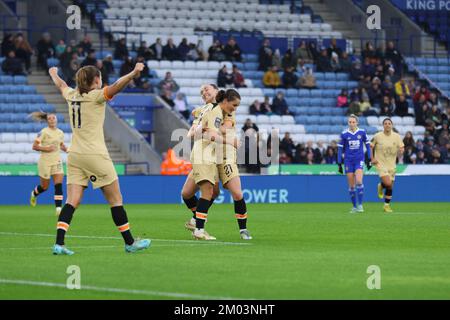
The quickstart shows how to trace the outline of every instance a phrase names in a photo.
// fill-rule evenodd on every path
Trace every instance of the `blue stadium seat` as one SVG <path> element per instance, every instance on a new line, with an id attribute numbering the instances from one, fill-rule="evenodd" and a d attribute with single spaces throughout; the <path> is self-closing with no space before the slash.
<path id="1" fill-rule="evenodd" d="M 0 123 L 3 122 L 11 122 L 11 119 L 13 114 L 9 113 L 0 113 Z"/>
<path id="2" fill-rule="evenodd" d="M 337 73 L 336 76 L 338 81 L 345 81 L 349 80 L 349 78 L 348 74 L 344 73 Z"/>
<path id="3" fill-rule="evenodd" d="M 13 80 L 14 84 L 25 84 L 27 83 L 27 79 L 26 76 L 14 76 Z"/>
<path id="4" fill-rule="evenodd" d="M 266 96 L 273 97 L 275 94 L 275 90 L 270 88 L 263 88 L 262 90 L 264 95 Z"/>
<path id="5" fill-rule="evenodd" d="M 15 113 L 11 115 L 11 122 L 26 122 L 27 120 L 27 114 L 25 113 Z"/>
<path id="6" fill-rule="evenodd" d="M 317 107 L 315 106 L 321 106 L 322 100 L 321 98 L 311 98 L 311 106 Z"/>
<path id="7" fill-rule="evenodd" d="M 335 79 L 337 78 L 335 73 L 333 72 L 328 72 L 326 73 L 325 74 L 325 80 L 333 81 L 337 80 Z"/>
<path id="8" fill-rule="evenodd" d="M 306 128 L 306 133 L 317 133 L 317 130 L 318 132 L 320 126 L 318 125 L 308 125 Z"/>
<path id="9" fill-rule="evenodd" d="M 306 98 L 307 96 L 307 98 L 311 97 L 311 90 L 301 89 L 299 90 L 298 91 L 298 96 L 302 98 Z"/>
<path id="10" fill-rule="evenodd" d="M 12 84 L 13 82 L 13 77 L 8 75 L 3 75 L 1 76 L 0 77 L 0 84 Z"/>
<path id="11" fill-rule="evenodd" d="M 297 97 L 298 95 L 298 90 L 296 89 L 287 89 L 286 92 L 286 96 L 289 97 Z"/>
<path id="12" fill-rule="evenodd" d="M 311 91 L 310 89 L 311 97 L 315 98 L 319 98 L 323 97 L 323 89 L 312 89 Z"/>
<path id="13" fill-rule="evenodd" d="M 319 122 L 318 123 L 322 125 L 328 125 L 332 123 L 332 118 L 330 116 L 326 116 L 324 115 L 319 118 Z"/>
<path id="14" fill-rule="evenodd" d="M 257 70 L 259 64 L 254 62 L 245 62 L 244 65 L 244 70 Z"/>
<path id="15" fill-rule="evenodd" d="M 297 116 L 295 117 L 296 123 L 301 124 L 306 124 L 308 120 L 307 121 L 308 117 L 309 116 L 301 115 L 299 116 Z"/>
<path id="16" fill-rule="evenodd" d="M 315 132 L 319 134 L 328 134 L 329 132 L 329 127 L 327 126 L 317 126 L 316 130 Z"/>
<path id="17" fill-rule="evenodd" d="M 320 117 L 316 115 L 312 115 L 307 117 L 306 122 L 308 124 L 318 124 Z"/>

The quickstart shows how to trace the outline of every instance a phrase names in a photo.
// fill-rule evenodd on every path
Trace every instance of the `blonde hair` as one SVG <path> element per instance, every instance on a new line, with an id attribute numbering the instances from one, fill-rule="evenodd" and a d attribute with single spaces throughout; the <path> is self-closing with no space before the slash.
<path id="1" fill-rule="evenodd" d="M 48 113 L 41 111 L 37 111 L 33 112 L 29 115 L 34 121 L 39 122 L 48 121 L 48 116 L 53 113 Z"/>
<path id="2" fill-rule="evenodd" d="M 99 69 L 97 67 L 93 66 L 84 66 L 77 71 L 76 76 L 76 82 L 77 88 L 81 96 L 85 93 L 89 93 L 92 89 L 91 89 L 93 82 L 94 84 L 95 77 L 100 77 L 101 79 L 101 73 Z"/>
<path id="3" fill-rule="evenodd" d="M 349 114 L 349 118 L 354 118 L 355 119 L 357 123 L 359 123 L 359 119 L 355 114 L 351 114 L 350 116 Z"/>

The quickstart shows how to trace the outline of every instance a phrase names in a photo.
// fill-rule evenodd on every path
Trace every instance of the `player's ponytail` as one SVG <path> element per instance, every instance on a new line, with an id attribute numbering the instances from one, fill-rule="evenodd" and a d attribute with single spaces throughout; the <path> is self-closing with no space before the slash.
<path id="1" fill-rule="evenodd" d="M 227 101 L 233 101 L 237 99 L 241 100 L 241 97 L 239 93 L 234 89 L 227 89 L 226 91 L 224 90 L 219 90 L 218 94 L 216 96 L 216 102 L 219 103 L 223 102 L 226 98 Z"/>
<path id="2" fill-rule="evenodd" d="M 99 69 L 97 67 L 93 66 L 86 66 L 79 69 L 76 74 L 76 81 L 77 89 L 82 96 L 84 93 L 88 93 L 93 89 L 91 89 L 93 82 L 94 84 L 95 77 L 100 77 L 101 79 L 101 73 Z"/>
<path id="3" fill-rule="evenodd" d="M 37 122 L 40 122 L 47 121 L 48 114 L 42 111 L 34 111 L 36 112 L 32 112 L 29 116 L 33 120 Z"/>

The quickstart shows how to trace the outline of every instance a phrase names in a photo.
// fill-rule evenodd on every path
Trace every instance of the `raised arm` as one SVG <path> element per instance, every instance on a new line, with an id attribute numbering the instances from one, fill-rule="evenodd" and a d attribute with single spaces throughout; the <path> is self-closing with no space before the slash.
<path id="1" fill-rule="evenodd" d="M 123 90 L 132 80 L 140 75 L 140 73 L 144 68 L 144 64 L 142 63 L 136 63 L 134 70 L 126 75 L 125 75 L 120 78 L 114 83 L 111 85 L 106 87 L 105 89 L 105 93 L 107 97 L 112 98 L 117 94 Z"/>
<path id="2" fill-rule="evenodd" d="M 55 85 L 60 91 L 62 93 L 64 89 L 68 87 L 68 86 L 64 80 L 59 77 L 58 73 L 58 69 L 57 67 L 53 67 L 49 69 L 49 74 L 51 78 Z"/>

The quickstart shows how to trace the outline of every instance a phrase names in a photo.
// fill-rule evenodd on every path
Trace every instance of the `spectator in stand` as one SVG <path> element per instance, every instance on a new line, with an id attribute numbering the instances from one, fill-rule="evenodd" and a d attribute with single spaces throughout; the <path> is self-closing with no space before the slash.
<path id="1" fill-rule="evenodd" d="M 172 76 L 171 72 L 166 72 L 165 79 L 160 82 L 159 85 L 160 90 L 165 90 L 169 92 L 171 94 L 177 92 L 179 89 L 179 87 L 175 80 L 172 77 Z"/>
<path id="2" fill-rule="evenodd" d="M 322 50 L 317 62 L 317 71 L 322 72 L 332 72 L 333 70 L 332 68 L 330 59 L 328 58 L 327 51 L 325 48 L 324 50 Z"/>
<path id="3" fill-rule="evenodd" d="M 280 70 L 282 67 L 281 58 L 281 54 L 279 49 L 276 49 L 272 57 L 272 64 L 270 65 L 277 67 L 277 70 Z"/>
<path id="4" fill-rule="evenodd" d="M 439 108 L 437 109 L 442 109 L 442 105 L 440 101 L 439 100 L 438 96 L 436 92 L 432 91 L 430 94 L 429 100 L 431 104 L 431 105 L 435 105 Z"/>
<path id="5" fill-rule="evenodd" d="M 340 72 L 342 69 L 342 67 L 339 60 L 339 56 L 334 52 L 332 52 L 332 56 L 330 62 L 332 71 L 335 72 Z"/>
<path id="6" fill-rule="evenodd" d="M 108 74 L 108 76 L 115 73 L 113 61 L 112 56 L 111 54 L 107 54 L 105 58 L 103 60 L 103 66 L 104 66 L 106 71 Z"/>
<path id="7" fill-rule="evenodd" d="M 233 65 L 232 73 L 233 79 L 233 83 L 235 88 L 240 88 L 247 87 L 246 83 L 245 85 L 245 80 L 242 74 L 239 69 L 236 65 Z"/>
<path id="8" fill-rule="evenodd" d="M 370 58 L 365 58 L 364 61 L 364 63 L 361 69 L 362 73 L 364 77 L 369 77 L 372 79 L 375 75 L 376 70 L 374 64 L 372 64 Z"/>
<path id="9" fill-rule="evenodd" d="M 150 49 L 154 52 L 155 58 L 155 59 L 159 61 L 163 59 L 163 47 L 162 43 L 161 38 L 157 38 L 155 43 L 150 46 Z"/>
<path id="10" fill-rule="evenodd" d="M 264 98 L 264 102 L 261 105 L 261 110 L 263 113 L 264 114 L 271 115 L 273 114 L 272 109 L 272 107 L 270 103 L 270 98 L 269 96 L 265 96 Z"/>
<path id="11" fill-rule="evenodd" d="M 395 73 L 395 69 L 393 67 L 389 67 L 385 73 L 385 77 L 388 76 L 389 76 L 393 84 L 394 84 L 400 80 L 400 79 Z"/>
<path id="12" fill-rule="evenodd" d="M 173 61 L 179 59 L 178 51 L 177 48 L 174 43 L 172 38 L 168 38 L 167 43 L 163 48 L 163 53 L 162 53 L 164 61 L 165 60 Z"/>
<path id="13" fill-rule="evenodd" d="M 326 164 L 337 164 L 337 155 L 334 148 L 328 146 L 325 153 L 324 160 Z"/>
<path id="14" fill-rule="evenodd" d="M 296 60 L 292 53 L 291 49 L 288 49 L 282 59 L 281 64 L 281 65 L 284 71 L 285 70 L 288 68 L 295 68 L 297 64 L 296 61 Z"/>
<path id="15" fill-rule="evenodd" d="M 252 115 L 262 115 L 265 113 L 262 110 L 260 102 L 256 99 L 253 103 L 249 108 L 249 113 Z"/>
<path id="16" fill-rule="evenodd" d="M 420 125 L 424 126 L 425 125 L 426 115 L 427 114 L 430 107 L 428 102 L 425 97 L 425 95 L 421 95 L 418 102 L 414 103 L 415 117 L 416 121 L 416 125 Z"/>
<path id="17" fill-rule="evenodd" d="M 347 110 L 346 114 L 349 116 L 353 114 L 359 117 L 360 116 L 362 115 L 361 106 L 360 101 L 356 100 L 355 101 L 351 101 Z"/>
<path id="18" fill-rule="evenodd" d="M 172 98 L 172 93 L 170 90 L 163 88 L 162 87 L 160 98 L 172 108 L 176 107 L 175 106 L 175 103 L 173 99 Z"/>
<path id="19" fill-rule="evenodd" d="M 133 70 L 134 70 L 134 66 L 135 66 L 131 57 L 128 56 L 124 58 L 124 62 L 121 66 L 120 71 L 120 75 L 121 77 L 129 73 Z M 135 88 L 136 86 L 134 79 L 132 79 L 129 84 L 128 87 L 131 88 Z"/>
<path id="20" fill-rule="evenodd" d="M 311 52 L 307 46 L 306 41 L 301 41 L 299 44 L 299 45 L 295 52 L 295 58 L 297 61 L 300 60 L 304 63 L 310 64 L 313 63 L 313 57 L 311 53 Z"/>
<path id="21" fill-rule="evenodd" d="M 13 75 L 11 76 L 20 75 L 24 75 L 23 69 L 23 65 L 22 60 L 16 57 L 15 53 L 12 49 L 8 54 L 4 61 L 2 63 L 2 71 L 7 75 Z"/>
<path id="22" fill-rule="evenodd" d="M 350 107 L 349 106 L 348 96 L 348 92 L 346 89 L 342 89 L 340 94 L 337 99 L 337 107 L 344 108 Z"/>
<path id="23" fill-rule="evenodd" d="M 393 96 L 395 95 L 395 90 L 394 85 L 391 80 L 391 78 L 388 74 L 384 77 L 384 81 L 383 81 L 381 86 L 382 90 L 385 94 L 387 94 L 392 97 Z"/>
<path id="24" fill-rule="evenodd" d="M 274 99 L 273 98 L 272 105 L 272 110 L 275 114 L 280 115 L 290 115 L 289 108 L 288 110 L 288 105 L 285 98 L 284 97 L 284 93 L 281 91 L 279 91 Z"/>
<path id="25" fill-rule="evenodd" d="M 393 41 L 389 41 L 385 52 L 385 59 L 388 59 L 392 61 L 395 70 L 400 71 L 401 69 L 403 58 L 400 52 L 396 49 Z"/>
<path id="26" fill-rule="evenodd" d="M 242 126 L 242 130 L 245 134 L 248 130 L 254 130 L 255 132 L 259 132 L 259 129 L 256 124 L 255 124 L 250 120 L 252 119 L 247 118 L 245 122 L 243 128 Z"/>
<path id="27" fill-rule="evenodd" d="M 282 76 L 282 81 L 284 88 L 295 88 L 297 84 L 298 80 L 298 76 L 294 73 L 294 69 L 292 66 L 286 68 Z"/>
<path id="28" fill-rule="evenodd" d="M 399 81 L 395 83 L 395 94 L 398 96 L 403 95 L 408 98 L 412 97 L 411 96 L 409 88 L 404 79 L 400 79 Z"/>
<path id="29" fill-rule="evenodd" d="M 280 149 L 284 150 L 286 152 L 289 157 L 293 157 L 293 154 L 295 149 L 295 145 L 291 137 L 289 132 L 286 132 L 283 138 L 280 143 Z"/>
<path id="30" fill-rule="evenodd" d="M 376 63 L 377 58 L 377 54 L 371 42 L 366 42 L 365 47 L 361 54 L 362 58 L 365 62 L 366 59 L 368 59 L 369 63 L 372 64 Z"/>
<path id="31" fill-rule="evenodd" d="M 93 47 L 90 36 L 89 35 L 85 35 L 83 39 L 78 45 L 78 47 L 82 49 L 83 56 L 89 54 Z"/>
<path id="32" fill-rule="evenodd" d="M 79 69 L 81 67 L 80 64 L 77 53 L 76 52 L 72 52 L 70 59 L 65 67 L 62 67 L 62 71 L 65 78 L 65 80 L 70 87 L 72 87 L 76 86 L 75 77 L 76 73 Z"/>
<path id="33" fill-rule="evenodd" d="M 150 71 L 147 65 L 143 56 L 137 56 L 135 63 L 134 61 L 134 66 L 136 63 L 140 63 L 144 64 L 144 68 L 140 73 L 139 77 L 135 77 L 134 79 L 135 83 L 138 88 L 146 90 L 150 90 L 151 89 L 151 85 L 149 82 L 149 78 L 153 77 L 150 75 Z"/>
<path id="34" fill-rule="evenodd" d="M 364 76 L 361 67 L 361 61 L 359 60 L 355 60 L 352 64 L 350 72 L 350 76 L 352 80 L 358 81 L 362 81 L 364 80 Z"/>
<path id="35" fill-rule="evenodd" d="M 189 46 L 189 50 L 186 56 L 186 59 L 190 61 L 199 61 L 201 58 L 199 51 L 194 43 L 191 43 Z"/>
<path id="36" fill-rule="evenodd" d="M 224 53 L 227 61 L 240 62 L 242 61 L 241 53 L 241 50 L 239 46 L 233 37 L 231 37 L 228 41 L 224 49 Z"/>
<path id="37" fill-rule="evenodd" d="M 147 42 L 145 41 L 141 41 L 139 48 L 137 50 L 137 55 L 143 57 L 145 61 L 151 60 L 155 59 L 155 54 L 151 48 L 147 46 Z"/>
<path id="38" fill-rule="evenodd" d="M 81 67 L 88 66 L 96 66 L 97 64 L 96 54 L 95 50 L 91 49 L 93 50 L 89 51 L 88 55 L 83 61 L 81 64 Z"/>
<path id="39" fill-rule="evenodd" d="M 339 60 L 341 67 L 341 71 L 346 73 L 350 73 L 352 68 L 352 63 L 350 58 L 347 52 L 343 52 Z"/>
<path id="40" fill-rule="evenodd" d="M 305 148 L 303 144 L 299 144 L 296 146 L 296 150 L 294 158 L 294 163 L 303 164 L 307 164 L 307 154 Z"/>
<path id="41" fill-rule="evenodd" d="M 308 162 L 308 164 L 320 164 L 322 161 L 322 155 L 319 149 L 313 147 L 313 142 L 311 141 L 307 141 L 307 144 L 305 150 L 307 154 Z"/>
<path id="42" fill-rule="evenodd" d="M 22 33 L 18 33 L 15 37 L 14 41 L 15 47 L 15 53 L 16 57 L 22 60 L 25 66 L 26 72 L 31 75 L 31 57 L 33 53 L 33 49 L 27 40 Z M 49 33 L 44 33 L 42 39 L 38 41 L 37 45 L 38 53 L 38 65 L 44 67 L 46 72 L 48 70 L 47 59 L 54 56 L 55 50 Z"/>
<path id="43" fill-rule="evenodd" d="M 416 153 L 414 151 L 414 147 L 412 146 L 406 146 L 405 144 L 405 151 L 403 155 L 403 163 L 406 164 L 414 164 L 417 157 Z"/>
<path id="44" fill-rule="evenodd" d="M 219 70 L 217 79 L 217 83 L 219 87 L 224 88 L 228 88 L 233 86 L 233 74 L 229 72 L 225 64 L 220 70 Z"/>
<path id="45" fill-rule="evenodd" d="M 408 113 L 409 104 L 406 100 L 406 98 L 403 94 L 398 97 L 398 101 L 396 102 L 395 115 L 402 117 L 410 115 Z"/>
<path id="46" fill-rule="evenodd" d="M 177 49 L 178 51 L 178 56 L 182 61 L 186 61 L 187 59 L 187 54 L 189 53 L 190 49 L 188 42 L 187 43 L 187 38 L 183 38 Z"/>
<path id="47" fill-rule="evenodd" d="M 258 70 L 263 71 L 267 71 L 272 65 L 272 63 L 273 49 L 271 48 L 269 39 L 264 39 L 263 44 L 259 50 L 258 56 L 259 66 Z"/>
<path id="48" fill-rule="evenodd" d="M 69 45 L 69 46 L 66 47 L 65 50 L 60 56 L 59 61 L 60 59 L 60 64 L 59 62 L 62 71 L 64 75 L 66 74 L 65 69 L 69 68 L 70 67 L 70 63 L 72 58 L 72 54 L 75 53 L 75 54 L 77 53 L 73 51 L 73 47 Z"/>
<path id="49" fill-rule="evenodd" d="M 338 41 L 334 38 L 332 38 L 330 44 L 329 48 L 327 50 L 328 57 L 331 59 L 332 58 L 332 54 L 335 53 L 338 57 L 339 59 L 342 55 L 342 50 L 338 47 L 337 42 Z"/>
<path id="50" fill-rule="evenodd" d="M 224 52 L 224 47 L 219 40 L 216 40 L 210 48 L 208 49 L 209 61 L 219 61 L 219 62 L 227 60 Z"/>
<path id="51" fill-rule="evenodd" d="M 84 58 L 88 55 L 84 53 L 82 48 L 81 47 L 77 47 L 75 46 L 78 57 L 83 58 Z"/>
<path id="52" fill-rule="evenodd" d="M 103 87 L 104 86 L 109 84 L 109 76 L 107 71 L 104 65 L 102 60 L 97 60 L 96 63 L 96 67 L 100 70 L 102 82 Z"/>
<path id="53" fill-rule="evenodd" d="M 421 96 L 424 95 L 426 100 L 430 100 L 430 92 L 425 85 L 420 86 L 415 93 L 413 98 L 413 102 L 418 102 Z"/>
<path id="54" fill-rule="evenodd" d="M 58 58 L 60 58 L 63 53 L 65 52 L 66 46 L 65 42 L 61 38 L 55 48 L 55 56 Z"/>
<path id="55" fill-rule="evenodd" d="M 403 140 L 403 142 L 405 146 L 405 148 L 410 147 L 414 148 L 415 146 L 415 142 L 411 131 L 407 131 Z"/>
<path id="56" fill-rule="evenodd" d="M 125 38 L 122 38 L 116 42 L 116 44 L 114 54 L 114 59 L 119 60 L 123 60 L 127 57 L 129 56 L 128 48 L 127 47 Z"/>
<path id="57" fill-rule="evenodd" d="M 182 114 L 185 119 L 188 120 L 190 116 L 190 112 L 188 108 L 186 103 L 185 96 L 183 93 L 179 92 L 179 94 L 178 92 L 174 101 L 174 109 L 180 113 L 181 114 Z"/>
<path id="58" fill-rule="evenodd" d="M 368 94 L 364 92 L 362 95 L 362 99 L 360 105 L 359 104 L 360 110 L 360 112 L 365 116 L 371 116 L 371 115 L 375 116 L 377 115 L 377 111 L 372 107 Z"/>
<path id="59" fill-rule="evenodd" d="M 290 164 L 292 163 L 292 159 L 284 150 L 280 150 L 279 163 L 280 164 Z"/>
<path id="60" fill-rule="evenodd" d="M 316 83 L 316 79 L 310 67 L 307 67 L 306 70 L 300 78 L 297 84 L 297 87 L 309 89 L 313 89 L 317 87 Z"/>
<path id="61" fill-rule="evenodd" d="M 197 46 L 196 47 L 200 57 L 198 58 L 203 61 L 207 61 L 209 57 L 208 58 L 208 53 L 205 49 L 202 40 L 198 40 Z"/>
<path id="62" fill-rule="evenodd" d="M 266 71 L 263 77 L 263 82 L 264 86 L 270 88 L 275 88 L 273 89 L 280 87 L 281 83 L 281 80 L 277 71 L 277 69 L 275 66 L 270 69 Z"/>
<path id="63" fill-rule="evenodd" d="M 9 52 L 11 51 L 15 51 L 14 36 L 11 34 L 5 34 L 1 45 L 1 56 L 4 57 L 8 56 Z"/>
<path id="64" fill-rule="evenodd" d="M 440 126 L 442 123 L 442 119 L 441 112 L 438 108 L 437 105 L 432 105 L 432 106 L 428 111 L 426 115 L 426 119 L 434 122 L 435 126 Z"/>
<path id="65" fill-rule="evenodd" d="M 374 77 L 378 77 L 381 81 L 383 81 L 385 77 L 384 69 L 382 65 L 380 64 L 375 66 L 375 70 Z"/>
<path id="66" fill-rule="evenodd" d="M 315 42 L 314 41 L 310 41 L 308 45 L 308 47 L 310 51 L 313 58 L 314 63 L 317 63 L 318 59 L 320 55 L 319 51 L 318 50 Z"/>
<path id="67" fill-rule="evenodd" d="M 371 105 L 379 109 L 382 102 L 383 96 L 379 83 L 378 85 L 378 81 L 372 81 L 372 85 L 368 91 L 368 93 L 367 91 L 370 101 Z M 373 79 L 376 80 L 376 78 Z"/>
<path id="68" fill-rule="evenodd" d="M 393 97 L 391 101 L 391 98 L 388 96 L 384 96 L 380 108 L 380 116 L 388 117 L 392 117 L 393 113 L 393 112 L 395 109 L 395 101 Z"/>

